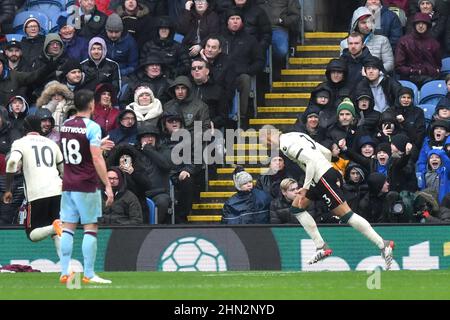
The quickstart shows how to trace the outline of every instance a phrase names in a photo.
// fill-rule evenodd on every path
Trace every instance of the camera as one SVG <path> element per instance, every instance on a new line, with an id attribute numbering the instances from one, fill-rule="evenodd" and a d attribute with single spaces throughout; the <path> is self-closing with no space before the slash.
<path id="1" fill-rule="evenodd" d="M 400 216 L 404 214 L 405 210 L 405 206 L 402 200 L 399 200 L 395 202 L 394 203 L 392 206 L 391 213 L 396 216 Z"/>

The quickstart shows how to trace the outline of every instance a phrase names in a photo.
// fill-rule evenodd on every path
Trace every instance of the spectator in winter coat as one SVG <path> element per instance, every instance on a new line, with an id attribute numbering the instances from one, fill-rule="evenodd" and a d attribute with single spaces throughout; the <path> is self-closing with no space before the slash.
<path id="1" fill-rule="evenodd" d="M 41 122 L 41 130 L 40 134 L 60 145 L 61 139 L 59 131 L 59 128 L 55 128 L 55 119 L 54 119 L 50 110 L 45 108 L 40 108 L 36 111 L 35 115 L 40 118 Z M 76 110 L 74 105 L 71 110 Z"/>
<path id="2" fill-rule="evenodd" d="M 414 92 L 409 88 L 402 87 L 399 91 L 398 99 L 397 100 L 393 107 L 390 108 L 385 112 L 389 112 L 395 116 L 398 124 L 403 131 L 405 131 L 411 142 L 417 148 L 421 147 L 426 134 L 425 119 L 423 109 L 420 108 L 414 105 Z"/>
<path id="3" fill-rule="evenodd" d="M 15 5 L 15 1 L 13 0 L 3 0 L 0 4 L 0 32 L 1 34 L 5 34 L 12 33 L 12 25 L 14 18 L 16 10 Z"/>
<path id="4" fill-rule="evenodd" d="M 9 121 L 11 125 L 11 131 L 14 132 L 14 136 L 19 138 L 23 136 L 24 134 L 23 122 L 25 117 L 27 116 L 29 110 L 29 106 L 27 102 L 24 97 L 18 96 L 14 96 L 10 98 L 7 106 L 9 115 Z"/>
<path id="5" fill-rule="evenodd" d="M 71 24 L 66 22 L 68 21 L 67 14 L 63 14 L 58 18 L 57 23 L 58 29 L 58 33 L 64 45 L 64 51 L 67 58 L 75 59 L 79 61 L 82 61 L 88 58 L 88 41 L 81 36 L 77 35 L 75 27 Z"/>
<path id="6" fill-rule="evenodd" d="M 326 128 L 321 127 L 320 124 L 321 117 L 320 116 L 321 108 L 315 105 L 310 105 L 304 112 L 298 116 L 297 121 L 294 127 L 293 132 L 302 132 L 307 134 L 315 141 L 321 144 L 326 140 Z"/>
<path id="7" fill-rule="evenodd" d="M 134 111 L 137 117 L 138 127 L 144 125 L 151 125 L 155 127 L 157 126 L 160 117 L 163 112 L 162 105 L 159 99 L 155 98 L 153 93 L 149 87 L 145 86 L 141 86 L 136 89 L 134 95 L 134 102 L 126 106 L 126 109 L 130 109 Z"/>
<path id="8" fill-rule="evenodd" d="M 123 24 L 121 19 L 118 14 L 114 13 L 107 18 L 106 25 L 105 24 L 106 36 L 104 37 L 107 48 L 106 57 L 112 60 L 119 64 L 120 74 L 122 77 L 132 73 L 138 65 L 138 47 L 133 37 L 123 30 Z"/>
<path id="9" fill-rule="evenodd" d="M 82 71 L 82 68 L 80 63 L 78 60 L 69 58 L 61 67 L 61 73 L 59 77 L 59 82 L 67 86 L 71 92 L 75 92 L 79 90 L 84 88 L 85 80 L 85 75 Z"/>
<path id="10" fill-rule="evenodd" d="M 97 85 L 94 95 L 94 112 L 92 116 L 92 120 L 99 124 L 102 130 L 102 136 L 106 136 L 113 130 L 119 127 L 117 120 L 118 115 L 119 116 L 120 112 L 118 108 L 118 104 L 114 88 L 111 84 L 107 83 Z"/>
<path id="11" fill-rule="evenodd" d="M 437 199 L 438 203 L 442 203 L 444 196 L 450 192 L 450 160 L 444 150 L 436 149 L 431 149 L 427 155 L 427 167 L 426 171 L 418 171 L 417 174 L 419 178 L 419 184 L 418 186 L 420 190 L 424 190 L 438 195 Z"/>
<path id="12" fill-rule="evenodd" d="M 387 164 L 391 155 L 391 149 L 389 144 L 383 144 L 377 145 L 373 138 L 369 136 L 365 135 L 360 137 L 356 141 L 356 147 L 352 149 L 348 149 L 343 152 L 344 157 L 345 156 L 355 163 L 359 165 L 364 169 L 366 173 L 376 172 L 380 168 L 379 172 L 387 174 Z"/>
<path id="13" fill-rule="evenodd" d="M 417 3 L 419 8 L 419 12 L 429 15 L 431 20 L 431 34 L 434 39 L 441 43 L 441 47 L 445 48 L 444 36 L 447 22 L 448 18 L 446 14 L 442 14 L 436 7 L 435 0 L 418 0 Z M 414 28 L 414 24 L 412 21 L 408 21 L 408 32 L 411 32 Z M 408 20 L 413 20 L 412 18 Z"/>
<path id="14" fill-rule="evenodd" d="M 380 119 L 378 127 L 378 131 L 375 137 L 378 143 L 390 143 L 394 135 L 398 134 L 402 134 L 406 135 L 407 134 L 400 126 L 394 114 L 386 111 L 382 113 Z"/>
<path id="15" fill-rule="evenodd" d="M 365 197 L 368 192 L 368 185 L 366 179 L 366 174 L 362 166 L 356 163 L 352 162 L 346 167 L 344 178 L 344 182 L 343 189 L 345 198 L 351 209 L 355 212 L 361 212 L 360 205 L 360 201 Z"/>
<path id="16" fill-rule="evenodd" d="M 230 62 L 229 57 L 224 50 L 224 40 L 221 36 L 213 35 L 206 38 L 204 45 L 200 52 L 200 56 L 203 60 L 207 61 L 210 67 L 211 73 L 211 77 L 214 79 L 215 83 L 222 83 L 223 87 L 227 88 L 231 86 L 230 81 L 232 82 L 235 79 L 229 79 L 231 78 L 228 74 L 229 67 L 228 66 Z"/>
<path id="17" fill-rule="evenodd" d="M 326 79 L 325 84 L 331 91 L 331 103 L 336 107 L 341 103 L 344 98 L 350 97 L 352 85 L 348 82 L 348 70 L 347 63 L 342 59 L 332 59 L 328 64 L 326 68 Z"/>
<path id="18" fill-rule="evenodd" d="M 388 38 L 385 35 L 375 34 L 375 26 L 374 17 L 369 9 L 365 7 L 361 7 L 354 11 L 352 22 L 352 26 L 350 32 L 351 33 L 356 31 L 362 34 L 364 38 L 364 44 L 369 50 L 372 55 L 380 59 L 386 72 L 391 72 L 394 68 L 394 57 L 392 48 Z M 341 41 L 341 54 L 344 49 L 348 47 L 348 41 L 345 39 Z"/>
<path id="19" fill-rule="evenodd" d="M 125 144 L 135 145 L 137 142 L 137 123 L 135 111 L 128 109 L 121 111 L 117 118 L 118 128 L 111 130 L 109 134 L 110 138 L 116 146 L 120 144 Z"/>
<path id="20" fill-rule="evenodd" d="M 209 3 L 210 0 L 197 1 L 187 0 L 184 9 L 177 23 L 176 31 L 184 36 L 182 42 L 188 49 L 190 57 L 196 57 L 199 53 L 202 47 L 201 46 L 202 41 L 209 35 L 214 34 L 218 34 L 220 30 L 220 26 L 219 15 L 210 8 Z"/>
<path id="21" fill-rule="evenodd" d="M 259 189 L 253 187 L 253 178 L 249 173 L 238 167 L 233 176 L 234 183 L 237 193 L 225 201 L 223 209 L 223 223 L 228 224 L 266 224 L 270 222 L 270 215 L 269 211 L 271 199 L 270 195 Z"/>
<path id="22" fill-rule="evenodd" d="M 285 163 L 283 158 L 279 156 L 276 156 L 271 159 L 268 172 L 263 175 L 259 177 L 256 183 L 256 188 L 264 191 L 268 194 L 274 199 L 280 195 L 280 184 L 282 180 L 291 176 L 287 171 L 285 167 Z"/>
<path id="23" fill-rule="evenodd" d="M 281 181 L 280 186 L 280 192 L 279 196 L 271 201 L 270 206 L 270 223 L 273 224 L 299 224 L 299 222 L 295 216 L 291 213 L 290 209 L 293 201 L 299 188 L 298 183 L 294 179 L 290 178 L 286 178 Z"/>
<path id="24" fill-rule="evenodd" d="M 88 52 L 89 58 L 81 62 L 82 71 L 85 75 L 85 80 L 84 85 L 85 89 L 95 90 L 96 86 L 101 83 L 108 83 L 112 84 L 116 92 L 119 92 L 121 88 L 121 79 L 120 68 L 118 63 L 106 57 L 107 55 L 107 47 L 105 41 L 99 37 L 94 37 L 89 41 Z"/>
<path id="25" fill-rule="evenodd" d="M 354 90 L 353 98 L 354 104 L 356 108 L 356 115 L 357 123 L 356 125 L 357 129 L 357 133 L 359 136 L 364 135 L 374 136 L 376 133 L 381 114 L 380 112 L 374 110 L 374 101 L 371 92 L 369 88 L 365 87 L 366 88 L 357 88 L 357 90 Z"/>
<path id="26" fill-rule="evenodd" d="M 99 220 L 99 224 L 108 225 L 142 225 L 143 221 L 142 215 L 143 213 L 138 198 L 129 189 L 127 191 L 126 182 L 120 169 L 116 167 L 113 167 L 107 170 L 107 177 L 111 184 L 112 189 L 114 193 L 114 200 L 111 206 L 107 207 L 105 205 L 105 201 L 103 201 L 103 205 L 102 216 Z M 105 200 L 105 195 L 103 192 L 103 200 Z"/>
<path id="27" fill-rule="evenodd" d="M 424 172 L 427 167 L 427 155 L 430 150 L 435 149 L 442 149 L 446 143 L 446 140 L 450 133 L 450 125 L 448 122 L 441 120 L 436 120 L 430 125 L 429 135 L 425 137 L 422 147 L 419 154 L 419 158 L 417 161 L 417 170 L 420 172 Z"/>
<path id="28" fill-rule="evenodd" d="M 398 191 L 396 192 L 407 191 L 414 192 L 418 190 L 415 166 L 416 167 L 415 161 L 412 159 L 416 157 L 417 149 L 409 142 L 409 138 L 405 135 L 401 134 L 392 135 L 391 143 L 392 157 L 392 161 L 388 169 L 388 179 L 392 191 Z"/>
<path id="29" fill-rule="evenodd" d="M 27 60 L 29 62 L 33 61 L 39 57 L 43 50 L 45 38 L 44 31 L 41 30 L 40 24 L 37 18 L 31 17 L 24 22 L 23 27 L 25 37 L 21 39 L 21 43 L 23 55 Z"/>
<path id="30" fill-rule="evenodd" d="M 431 21 L 429 14 L 417 13 L 414 17 L 413 22 L 414 28 L 412 32 L 402 37 L 399 42 L 395 54 L 395 61 L 396 71 L 400 76 L 401 79 L 412 81 L 419 87 L 424 83 L 431 80 L 436 79 L 439 75 L 441 67 L 441 47 L 438 41 L 433 38 L 430 33 Z"/>
<path id="31" fill-rule="evenodd" d="M 89 41 L 94 37 L 99 36 L 103 32 L 107 19 L 107 15 L 97 9 L 95 1 L 91 0 L 79 0 L 80 10 L 80 29 L 78 34 L 84 38 Z"/>
<path id="32" fill-rule="evenodd" d="M 432 120 L 444 120 L 450 122 L 450 74 L 448 74 L 445 79 L 446 84 L 447 88 L 447 92 L 446 96 L 440 99 L 437 104 Z"/>
<path id="33" fill-rule="evenodd" d="M 331 127 L 332 125 L 336 123 L 336 114 L 337 106 L 334 105 L 331 99 L 332 97 L 332 93 L 329 87 L 324 83 L 320 83 L 311 93 L 310 102 L 309 100 L 308 106 L 305 112 L 314 107 L 319 107 L 319 126 L 324 129 Z"/>
<path id="34" fill-rule="evenodd" d="M 399 40 L 403 33 L 401 23 L 398 16 L 396 14 L 389 10 L 389 8 L 383 4 L 381 0 L 367 0 L 365 4 L 366 8 L 370 10 L 374 17 L 375 23 L 375 34 L 379 34 L 383 35 L 388 38 L 393 50 L 395 50 L 397 44 Z"/>
<path id="35" fill-rule="evenodd" d="M 328 129 L 327 134 L 328 139 L 337 144 L 339 148 L 344 151 L 348 148 L 352 148 L 353 143 L 355 135 L 354 124 L 355 126 L 355 117 L 356 115 L 354 106 L 352 102 L 349 98 L 345 98 L 342 103 L 338 106 L 337 111 L 337 122 Z"/>
<path id="36" fill-rule="evenodd" d="M 187 48 L 174 40 L 175 30 L 169 17 L 164 16 L 162 17 L 158 17 L 155 22 L 155 36 L 140 48 L 140 61 L 143 62 L 149 57 L 153 55 L 161 55 L 164 66 L 164 70 L 165 74 L 168 78 L 173 79 L 180 75 L 188 75 L 190 67 L 190 57 Z"/>

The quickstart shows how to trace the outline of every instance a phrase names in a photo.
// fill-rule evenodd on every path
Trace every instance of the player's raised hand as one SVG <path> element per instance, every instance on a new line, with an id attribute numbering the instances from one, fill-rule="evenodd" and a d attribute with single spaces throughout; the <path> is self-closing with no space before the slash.
<path id="1" fill-rule="evenodd" d="M 114 200 L 114 195 L 111 186 L 107 186 L 105 189 L 105 192 L 107 196 L 107 198 L 105 203 L 106 207 L 107 207 L 111 206 Z"/>
<path id="2" fill-rule="evenodd" d="M 13 198 L 12 192 L 8 191 L 6 191 L 3 195 L 3 197 L 2 198 L 4 203 L 7 204 L 11 203 Z"/>
<path id="3" fill-rule="evenodd" d="M 109 140 L 109 135 L 108 135 L 101 140 L 101 144 L 100 148 L 104 151 L 110 151 L 115 145 L 115 143 L 111 140 Z"/>

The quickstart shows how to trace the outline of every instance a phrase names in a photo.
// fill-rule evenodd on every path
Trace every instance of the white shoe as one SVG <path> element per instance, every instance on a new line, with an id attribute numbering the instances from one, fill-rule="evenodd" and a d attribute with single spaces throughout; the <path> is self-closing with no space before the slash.
<path id="1" fill-rule="evenodd" d="M 385 246 L 382 250 L 381 248 L 381 257 L 385 260 L 386 264 L 386 270 L 390 270 L 393 259 L 393 255 L 394 245 L 395 247 L 394 241 L 388 240 L 384 240 Z"/>
<path id="2" fill-rule="evenodd" d="M 96 275 L 95 275 L 91 278 L 87 278 L 85 275 L 82 280 L 84 284 L 110 284 L 113 282 L 110 280 L 104 279 Z"/>
<path id="3" fill-rule="evenodd" d="M 310 264 L 310 265 L 318 262 L 319 261 L 324 259 L 332 254 L 332 250 L 329 248 L 327 244 L 325 244 L 322 248 L 318 249 L 311 259 L 306 263 Z"/>

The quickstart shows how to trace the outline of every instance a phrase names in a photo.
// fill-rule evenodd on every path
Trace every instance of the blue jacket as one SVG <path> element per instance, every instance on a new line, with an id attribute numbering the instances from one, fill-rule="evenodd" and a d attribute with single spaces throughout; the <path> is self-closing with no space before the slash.
<path id="1" fill-rule="evenodd" d="M 119 65 L 121 76 L 126 76 L 134 72 L 138 65 L 138 49 L 137 44 L 133 37 L 129 33 L 124 33 L 119 40 L 113 42 L 106 36 L 103 37 L 106 43 L 107 47 L 107 53 L 106 57 L 118 63 Z"/>
<path id="2" fill-rule="evenodd" d="M 68 42 L 63 41 L 65 47 L 65 51 L 66 57 L 69 57 L 78 61 L 82 61 L 88 58 L 88 41 L 83 37 L 76 35 Z"/>
<path id="3" fill-rule="evenodd" d="M 228 224 L 265 224 L 270 222 L 270 205 L 271 199 L 270 195 L 263 191 L 255 188 L 254 188 L 249 192 L 238 192 L 226 201 L 223 208 L 223 223 Z"/>
<path id="4" fill-rule="evenodd" d="M 376 29 L 374 34 L 382 34 L 388 38 L 392 48 L 394 50 L 400 38 L 403 34 L 402 26 L 400 21 L 397 15 L 393 12 L 386 6 L 382 6 L 381 13 L 381 29 Z"/>
<path id="5" fill-rule="evenodd" d="M 438 197 L 439 203 L 441 203 L 445 195 L 450 192 L 450 160 L 444 151 L 439 149 L 433 149 L 428 152 L 427 157 L 428 160 L 432 154 L 438 155 L 441 159 L 441 165 L 436 171 L 439 177 L 439 188 Z M 427 188 L 425 175 L 427 170 L 419 172 L 421 178 L 419 182 L 419 189 L 422 190 Z"/>

